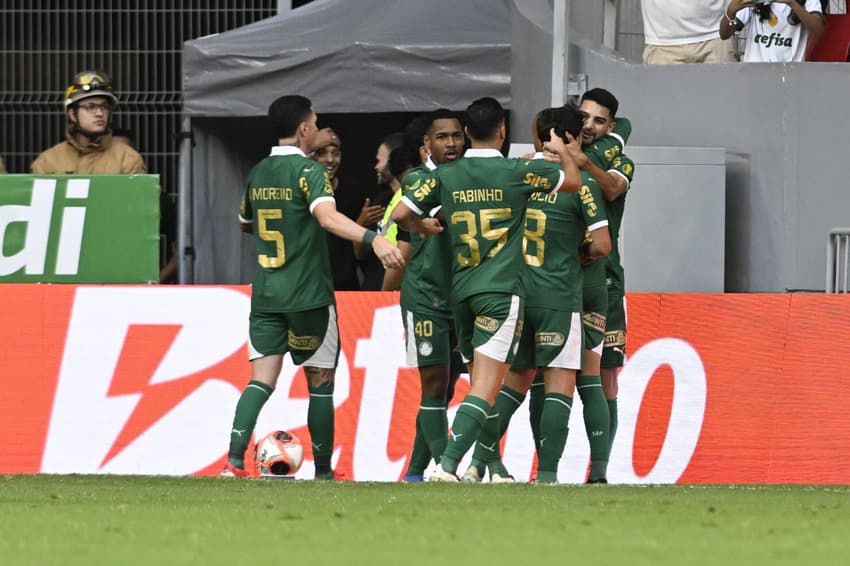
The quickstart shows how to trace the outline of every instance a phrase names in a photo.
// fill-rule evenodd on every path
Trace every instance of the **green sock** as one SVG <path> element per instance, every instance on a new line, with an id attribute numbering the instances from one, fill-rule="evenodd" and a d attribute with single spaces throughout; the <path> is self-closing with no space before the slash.
<path id="1" fill-rule="evenodd" d="M 540 423 L 540 436 L 538 481 L 545 484 L 553 472 L 556 478 L 559 461 L 562 456 L 568 433 L 568 425 L 572 403 L 572 398 L 558 393 L 546 393 L 544 401 L 544 406 Z"/>
<path id="2" fill-rule="evenodd" d="M 419 420 L 424 438 L 428 446 L 430 455 L 434 457 L 435 461 L 439 464 L 439 458 L 445 450 L 448 439 L 448 428 L 446 404 L 446 400 L 442 397 L 422 397 L 419 412 Z"/>
<path id="3" fill-rule="evenodd" d="M 471 465 L 478 467 L 479 471 L 483 473 L 483 467 L 496 459 L 500 458 L 499 443 L 507 428 L 512 416 L 524 400 L 524 395 L 504 385 L 497 396 L 494 410 L 498 417 L 494 422 L 489 418 L 476 444 L 472 457 Z M 506 471 L 502 465 L 500 470 L 497 466 L 497 474 Z M 495 443 L 495 453 L 488 449 Z M 484 448 L 485 444 L 488 448 Z"/>
<path id="4" fill-rule="evenodd" d="M 529 403 L 529 418 L 534 442 L 535 450 L 539 450 L 540 430 L 540 422 L 544 404 L 545 390 L 542 373 L 538 373 L 530 388 Z"/>
<path id="5" fill-rule="evenodd" d="M 421 415 L 419 413 L 416 420 L 416 430 L 413 445 L 407 470 L 405 474 L 409 476 L 423 475 L 424 471 L 431 459 L 431 452 L 425 437 L 422 432 L 421 421 Z"/>
<path id="6" fill-rule="evenodd" d="M 254 430 L 259 413 L 273 391 L 272 387 L 258 381 L 250 381 L 243 391 L 237 404 L 231 432 L 228 460 L 231 465 L 244 470 L 244 454 L 247 448 Z"/>
<path id="7" fill-rule="evenodd" d="M 334 408 L 333 399 L 334 383 L 327 383 L 318 387 L 308 386 L 309 396 L 307 424 L 310 435 L 316 474 L 322 474 L 326 475 L 332 472 L 331 467 L 331 458 L 334 446 Z"/>
<path id="8" fill-rule="evenodd" d="M 608 405 L 604 396 L 600 376 L 593 376 L 579 375 L 576 382 L 578 392 L 583 404 L 583 414 L 586 432 L 590 446 L 591 469 L 588 477 L 589 481 L 601 479 L 606 477 L 610 449 L 609 438 L 609 422 Z"/>
<path id="9" fill-rule="evenodd" d="M 451 436 L 448 440 L 445 452 L 442 456 L 440 462 L 443 470 L 452 473 L 456 473 L 458 464 L 461 459 L 477 439 L 486 421 L 491 409 L 490 405 L 483 399 L 468 394 L 461 403 L 452 424 Z"/>
<path id="10" fill-rule="evenodd" d="M 618 426 L 617 399 L 607 400 L 609 412 L 609 455 L 613 444 L 613 443 Z"/>

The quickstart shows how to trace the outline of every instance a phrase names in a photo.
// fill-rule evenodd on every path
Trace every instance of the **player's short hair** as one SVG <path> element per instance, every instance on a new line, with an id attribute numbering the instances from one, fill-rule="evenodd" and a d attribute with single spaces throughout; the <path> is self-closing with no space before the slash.
<path id="1" fill-rule="evenodd" d="M 418 151 L 416 161 L 411 160 L 411 152 L 409 146 L 403 145 L 392 150 L 389 157 L 387 166 L 391 175 L 395 178 L 400 178 L 404 171 L 418 165 Z"/>
<path id="2" fill-rule="evenodd" d="M 479 140 L 485 140 L 491 138 L 497 131 L 500 126 L 505 120 L 505 111 L 501 104 L 495 99 L 491 97 L 484 97 L 475 101 L 467 107 L 465 114 L 466 129 L 470 137 Z"/>
<path id="3" fill-rule="evenodd" d="M 571 105 L 554 108 L 547 108 L 540 111 L 537 116 L 536 123 L 537 135 L 541 142 L 549 141 L 550 137 L 550 130 L 554 128 L 556 134 L 566 142 L 565 132 L 569 132 L 572 137 L 576 138 L 580 135 L 583 124 L 583 115 L 578 109 Z"/>
<path id="4" fill-rule="evenodd" d="M 428 115 L 428 119 L 426 133 L 430 131 L 433 127 L 434 122 L 441 119 L 457 120 L 462 126 L 462 121 L 456 112 L 445 108 L 440 108 L 433 111 Z"/>
<path id="5" fill-rule="evenodd" d="M 299 95 L 285 95 L 276 99 L 269 107 L 268 114 L 273 126 L 275 136 L 279 139 L 293 137 L 296 133 L 299 125 L 310 117 L 313 111 L 312 106 L 312 102 L 306 97 Z"/>
<path id="6" fill-rule="evenodd" d="M 600 88 L 595 88 L 585 92 L 582 96 L 581 101 L 590 100 L 608 109 L 612 119 L 614 119 L 618 110 L 619 104 L 617 99 L 610 91 Z"/>
<path id="7" fill-rule="evenodd" d="M 404 133 L 402 132 L 393 132 L 386 135 L 381 139 L 379 145 L 384 145 L 391 151 L 403 145 L 405 140 Z"/>
<path id="8" fill-rule="evenodd" d="M 407 125 L 404 132 L 404 141 L 401 147 L 404 151 L 401 154 L 410 166 L 416 166 L 420 164 L 419 149 L 424 143 L 424 139 L 427 130 L 431 123 L 429 114 L 425 114 L 413 118 Z"/>

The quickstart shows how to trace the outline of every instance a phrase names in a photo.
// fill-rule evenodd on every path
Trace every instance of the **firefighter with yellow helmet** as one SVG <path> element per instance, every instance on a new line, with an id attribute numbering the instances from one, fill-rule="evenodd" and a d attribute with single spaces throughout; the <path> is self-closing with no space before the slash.
<path id="1" fill-rule="evenodd" d="M 111 130 L 112 114 L 118 103 L 109 75 L 101 71 L 86 70 L 76 74 L 64 94 L 64 107 L 68 120 L 64 141 L 42 152 L 30 166 L 33 174 L 138 174 L 147 172 L 142 157 L 131 147 L 125 143 L 113 142 Z"/>

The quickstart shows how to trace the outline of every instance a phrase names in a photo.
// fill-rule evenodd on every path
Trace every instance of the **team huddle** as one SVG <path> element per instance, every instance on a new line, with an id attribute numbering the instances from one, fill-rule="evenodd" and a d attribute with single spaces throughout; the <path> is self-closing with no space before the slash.
<path id="1" fill-rule="evenodd" d="M 252 290 L 249 342 L 252 375 L 237 404 L 224 476 L 248 477 L 255 473 L 244 457 L 260 411 L 274 389 L 286 352 L 305 370 L 310 397 L 307 422 L 318 479 L 337 479 L 330 461 L 334 442 L 333 378 L 340 348 L 329 258 L 324 231 L 371 248 L 389 272 L 402 272 L 400 300 L 408 364 L 419 368 L 422 392 L 415 437 L 404 482 L 422 481 L 432 460 L 435 466 L 427 481 L 481 482 L 488 470 L 491 483 L 515 482 L 500 458 L 499 444 L 512 415 L 529 394 L 530 418 L 537 455 L 536 483 L 557 484 L 558 464 L 563 454 L 574 393 L 580 394 L 591 457 L 587 483 L 607 483 L 607 463 L 616 426 L 616 378 L 625 354 L 624 282 L 616 242 L 634 164 L 621 152 L 631 130 L 627 119 L 615 120 L 618 102 L 610 92 L 595 88 L 584 95 L 580 108 L 566 106 L 541 110 L 531 126 L 537 153 L 518 159 L 505 159 L 500 151 L 506 138 L 505 111 L 494 98 L 473 101 L 462 117 L 443 108 L 413 120 L 405 131 L 405 143 L 390 155 L 390 167 L 401 183 L 379 233 L 358 225 L 337 211 L 326 170 L 308 157 L 315 147 L 317 117 L 308 99 L 297 95 L 278 98 L 268 112 L 280 144 L 250 173 L 239 214 L 244 231 L 253 233 L 259 262 Z M 449 428 L 446 411 L 460 373 L 468 371 L 471 385 Z M 474 447 L 470 467 L 460 474 L 459 462 Z M 465 133 L 470 146 L 461 156 Z"/>

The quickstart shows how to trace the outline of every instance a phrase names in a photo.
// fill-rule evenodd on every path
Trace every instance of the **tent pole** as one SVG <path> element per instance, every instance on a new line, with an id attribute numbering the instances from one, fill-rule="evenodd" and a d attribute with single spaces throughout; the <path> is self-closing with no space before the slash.
<path id="1" fill-rule="evenodd" d="M 189 284 L 194 282 L 194 254 L 192 229 L 192 147 L 193 143 L 191 121 L 190 117 L 184 116 L 182 124 L 179 170 L 178 217 L 177 239 L 178 243 L 178 283 L 183 284 Z"/>

